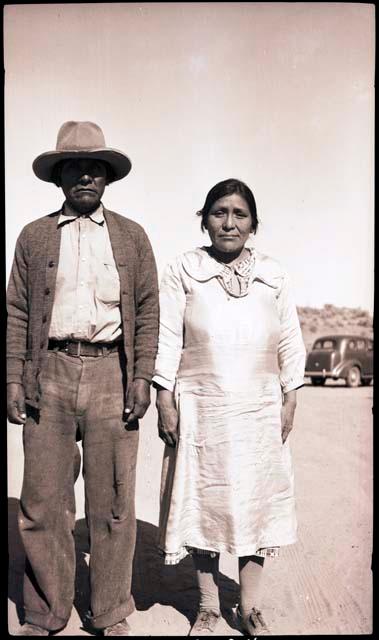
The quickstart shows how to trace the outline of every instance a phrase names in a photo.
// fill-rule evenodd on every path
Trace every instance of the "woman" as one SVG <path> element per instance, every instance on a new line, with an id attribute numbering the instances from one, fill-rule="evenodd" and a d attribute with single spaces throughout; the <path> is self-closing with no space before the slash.
<path id="1" fill-rule="evenodd" d="M 258 607 L 260 581 L 265 557 L 278 555 L 279 547 L 296 542 L 296 526 L 291 459 L 287 437 L 292 428 L 296 404 L 296 391 L 303 383 L 305 351 L 295 305 L 290 295 L 288 277 L 277 261 L 245 246 L 250 234 L 256 234 L 258 221 L 254 196 L 248 186 L 238 180 L 228 179 L 217 184 L 210 190 L 201 211 L 201 225 L 209 234 L 211 245 L 186 252 L 168 265 L 162 280 L 160 296 L 161 313 L 159 346 L 153 382 L 156 386 L 160 436 L 166 444 L 162 472 L 159 544 L 167 564 L 174 564 L 191 552 L 195 565 L 200 593 L 199 612 L 189 635 L 208 635 L 214 631 L 220 615 L 218 588 L 218 563 L 220 551 L 239 556 L 240 599 L 237 614 L 243 632 L 253 635 L 269 634 L 269 630 Z"/>

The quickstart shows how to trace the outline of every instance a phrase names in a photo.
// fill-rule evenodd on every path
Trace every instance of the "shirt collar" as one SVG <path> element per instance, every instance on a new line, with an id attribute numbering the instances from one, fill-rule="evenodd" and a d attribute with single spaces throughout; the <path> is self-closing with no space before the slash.
<path id="1" fill-rule="evenodd" d="M 62 207 L 62 211 L 59 217 L 57 225 L 58 227 L 65 223 L 70 222 L 78 218 L 80 214 L 79 214 L 73 209 L 70 206 L 66 201 Z M 86 217 L 90 218 L 94 222 L 99 225 L 102 225 L 104 221 L 104 215 L 103 206 L 101 202 L 99 206 L 96 210 Z"/>
<path id="2" fill-rule="evenodd" d="M 182 258 L 182 265 L 187 274 L 199 282 L 203 282 L 223 274 L 225 266 L 217 261 L 209 255 L 208 251 L 209 247 L 199 247 L 192 251 L 186 252 Z M 276 288 L 280 285 L 281 280 L 283 277 L 283 273 L 277 262 L 262 254 L 252 247 L 248 247 L 251 253 L 251 260 L 252 264 L 251 271 L 251 279 L 259 279 L 269 286 Z"/>
<path id="3" fill-rule="evenodd" d="M 232 268 L 218 261 L 210 255 L 209 251 L 210 247 L 202 246 L 204 247 L 199 247 L 195 250 L 186 253 L 183 258 L 183 266 L 185 270 L 190 276 L 199 281 L 205 281 L 223 274 L 231 272 Z M 250 253 L 249 257 L 239 263 L 238 264 L 238 273 L 244 276 L 244 267 L 246 262 L 250 269 L 250 264 L 254 264 L 255 260 L 255 253 L 253 248 L 247 247 Z M 235 265 L 234 269 L 237 270 Z"/>

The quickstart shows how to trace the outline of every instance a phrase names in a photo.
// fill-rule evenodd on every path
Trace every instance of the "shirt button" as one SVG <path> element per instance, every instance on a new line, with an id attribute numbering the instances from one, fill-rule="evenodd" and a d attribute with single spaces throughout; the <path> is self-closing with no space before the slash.
<path id="1" fill-rule="evenodd" d="M 85 283 L 83 281 L 79 283 L 81 284 L 79 285 L 84 286 Z"/>
<path id="2" fill-rule="evenodd" d="M 82 259 L 83 262 L 87 260 L 86 259 L 84 256 Z"/>
<path id="3" fill-rule="evenodd" d="M 50 292 L 50 288 L 47 287 L 45 290 L 45 294 L 48 295 Z"/>

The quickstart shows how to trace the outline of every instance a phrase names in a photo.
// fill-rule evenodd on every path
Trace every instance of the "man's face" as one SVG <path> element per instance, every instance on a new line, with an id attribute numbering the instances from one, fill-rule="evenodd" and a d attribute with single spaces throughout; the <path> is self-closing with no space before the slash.
<path id="1" fill-rule="evenodd" d="M 101 161 L 86 159 L 79 159 L 77 160 L 68 160 L 62 167 L 60 180 L 62 189 L 65 195 L 68 204 L 76 211 L 82 214 L 87 214 L 97 209 L 100 203 L 107 181 L 106 165 Z"/>

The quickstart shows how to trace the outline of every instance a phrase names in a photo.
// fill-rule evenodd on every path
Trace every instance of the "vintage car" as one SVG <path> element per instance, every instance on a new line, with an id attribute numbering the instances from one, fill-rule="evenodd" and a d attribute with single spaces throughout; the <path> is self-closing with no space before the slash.
<path id="1" fill-rule="evenodd" d="M 373 377 L 373 339 L 355 335 L 329 335 L 317 339 L 307 357 L 305 371 L 305 376 L 310 377 L 313 385 L 323 385 L 328 378 L 336 380 L 340 378 L 344 379 L 348 387 L 357 387 L 361 384 L 369 386 Z"/>

